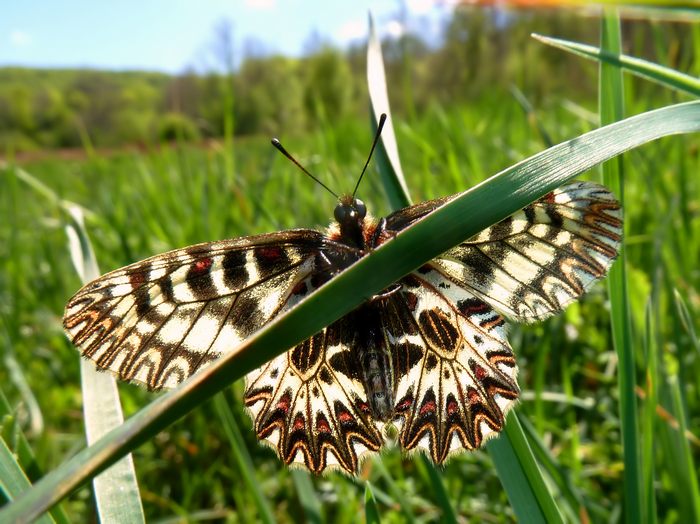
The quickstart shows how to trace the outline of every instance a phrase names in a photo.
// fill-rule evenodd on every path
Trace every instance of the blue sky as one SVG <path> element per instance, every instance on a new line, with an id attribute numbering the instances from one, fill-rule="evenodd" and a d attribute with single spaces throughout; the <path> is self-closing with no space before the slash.
<path id="1" fill-rule="evenodd" d="M 99 2 L 92 0 L 65 0 L 60 2 L 45 0 L 18 0 L 4 4 L 0 18 L 0 66 L 17 65 L 35 67 L 93 67 L 109 69 L 142 69 L 178 73 L 189 67 L 200 70 L 210 68 L 217 62 L 214 53 L 215 29 L 224 19 L 232 23 L 234 39 L 234 53 L 239 61 L 244 49 L 299 56 L 312 39 L 312 34 L 343 47 L 355 39 L 365 38 L 367 30 L 367 12 L 371 9 L 381 33 L 397 35 L 404 27 L 399 23 L 401 6 L 405 7 L 409 26 L 421 30 L 429 40 L 437 34 L 440 22 L 449 12 L 451 2 L 424 0 L 362 0 L 333 2 L 329 0 L 158 0 Z"/>

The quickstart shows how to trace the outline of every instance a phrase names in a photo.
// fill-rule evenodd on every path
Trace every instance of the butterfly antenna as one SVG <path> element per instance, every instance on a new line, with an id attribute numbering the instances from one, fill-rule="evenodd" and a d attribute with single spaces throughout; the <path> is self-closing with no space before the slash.
<path id="1" fill-rule="evenodd" d="M 372 144 L 371 149 L 366 162 L 352 194 L 353 198 L 354 197 L 371 159 L 374 151 L 377 144 L 387 117 L 386 113 L 381 113 L 374 139 Z"/>
<path id="2" fill-rule="evenodd" d="M 288 159 L 293 163 L 303 172 L 332 194 L 335 198 L 339 198 L 339 196 L 321 181 L 313 175 L 304 167 L 285 149 L 277 138 L 273 138 L 271 141 L 272 145 L 277 149 Z"/>

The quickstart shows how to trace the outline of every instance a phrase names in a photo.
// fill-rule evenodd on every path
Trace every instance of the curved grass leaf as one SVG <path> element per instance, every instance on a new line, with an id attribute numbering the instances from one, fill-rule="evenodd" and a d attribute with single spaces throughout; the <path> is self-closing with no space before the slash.
<path id="1" fill-rule="evenodd" d="M 20 465 L 12 452 L 3 438 L 0 438 L 0 490 L 6 498 L 13 499 L 30 489 L 31 485 Z M 52 523 L 55 521 L 47 514 L 39 518 L 36 522 L 45 523 Z"/>
<path id="2" fill-rule="evenodd" d="M 293 468 L 290 472 L 300 504 L 304 512 L 304 516 L 305 522 L 313 524 L 322 524 L 324 521 L 321 501 L 315 490 L 313 483 L 310 477 L 310 473 L 301 469 Z"/>
<path id="3" fill-rule="evenodd" d="M 93 479 L 94 494 L 99 517 L 102 522 L 115 522 L 134 523 L 145 522 L 145 518 L 139 492 L 132 456 L 127 455 L 104 472 Z M 89 445 L 100 439 L 112 429 L 121 425 L 124 420 L 115 378 L 110 374 L 98 372 L 93 364 L 86 359 L 81 359 L 81 380 L 86 438 Z M 73 220 L 66 228 L 72 261 L 83 283 L 87 283 L 100 275 L 92 247 L 85 228 L 81 209 L 74 206 L 67 206 L 67 210 Z"/>
<path id="4" fill-rule="evenodd" d="M 387 118 L 381 138 L 377 165 L 378 165 L 382 182 L 392 208 L 397 209 L 408 206 L 412 204 L 401 166 L 397 143 L 391 117 L 381 45 L 376 33 L 372 18 L 370 13 L 369 20 L 369 37 L 367 53 L 367 78 L 371 105 L 373 129 L 377 130 L 376 125 L 382 113 L 386 114 Z M 455 522 L 454 510 L 451 505 L 442 477 L 432 462 L 422 457 L 422 464 L 430 477 L 436 501 L 443 511 L 443 520 L 447 522 Z"/>
<path id="5" fill-rule="evenodd" d="M 564 521 L 547 487 L 543 476 L 537 464 L 515 412 L 511 410 L 507 416 L 503 432 L 508 438 L 493 438 L 487 442 L 486 447 L 495 464 L 499 478 L 505 490 L 516 516 L 520 522 L 545 522 L 552 523 Z"/>
<path id="6" fill-rule="evenodd" d="M 34 488 L 0 511 L 0 522 L 28 520 L 40 514 L 98 473 L 246 373 L 317 332 L 393 282 L 441 253 L 518 210 L 586 170 L 621 153 L 650 141 L 667 135 L 700 131 L 700 101 L 670 106 L 639 115 L 590 132 L 546 150 L 505 170 L 461 195 L 404 231 L 346 270 L 290 311 L 276 319 L 233 352 L 189 379 L 178 388 L 161 396 L 93 445 L 79 453 L 35 484 Z"/>
<path id="7" fill-rule="evenodd" d="M 595 60 L 609 64 L 665 86 L 700 97 L 700 79 L 660 65 L 649 61 L 613 52 L 608 49 L 603 49 L 593 46 L 532 33 L 534 38 L 548 45 L 571 52 L 588 59 Z"/>
<path id="8" fill-rule="evenodd" d="M 379 168 L 382 181 L 392 208 L 397 209 L 409 205 L 411 201 L 408 189 L 399 159 L 397 143 L 392 121 L 386 85 L 386 78 L 381 49 L 381 44 L 375 30 L 373 20 L 370 13 L 369 18 L 369 36 L 367 52 L 367 79 L 373 120 L 374 130 L 382 112 L 388 116 L 376 153 L 376 161 Z"/>

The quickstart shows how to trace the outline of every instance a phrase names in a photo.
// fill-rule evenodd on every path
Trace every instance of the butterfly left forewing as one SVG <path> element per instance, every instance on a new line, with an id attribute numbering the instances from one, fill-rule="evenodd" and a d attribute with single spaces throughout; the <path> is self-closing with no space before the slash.
<path id="1" fill-rule="evenodd" d="M 151 390 L 173 387 L 199 369 L 232 349 L 276 315 L 283 306 L 297 284 L 314 271 L 316 255 L 323 240 L 322 234 L 309 230 L 296 230 L 267 235 L 197 245 L 156 256 L 104 275 L 81 289 L 67 304 L 63 325 L 74 344 L 100 368 L 112 371 L 122 379 L 144 384 Z"/>

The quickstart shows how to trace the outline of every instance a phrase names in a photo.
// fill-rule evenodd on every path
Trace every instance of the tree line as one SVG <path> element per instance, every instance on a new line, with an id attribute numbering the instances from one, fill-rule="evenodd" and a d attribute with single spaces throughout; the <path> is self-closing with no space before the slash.
<path id="1" fill-rule="evenodd" d="M 150 144 L 165 140 L 196 140 L 220 137 L 229 131 L 241 136 L 260 133 L 271 135 L 283 130 L 287 134 L 301 133 L 324 121 L 367 115 L 365 47 L 358 45 L 343 51 L 321 42 L 300 59 L 278 55 L 245 57 L 238 68 L 227 73 L 197 73 L 191 70 L 178 75 L 138 71 L 120 72 L 93 70 L 53 70 L 18 68 L 0 68 L 0 153 L 37 149 L 93 146 L 112 147 L 127 144 Z M 440 45 L 426 43 L 417 32 L 382 42 L 392 109 L 409 117 L 433 104 L 451 105 L 466 102 L 474 103 L 496 91 L 506 95 L 512 85 L 536 101 L 557 93 L 580 99 L 595 94 L 593 65 L 533 41 L 529 36 L 533 31 L 594 44 L 598 40 L 598 21 L 570 11 L 506 11 L 498 9 L 457 9 L 444 28 Z M 641 23 L 630 23 L 625 33 L 630 41 L 644 42 L 643 35 L 660 29 Z M 664 29 L 675 41 L 690 39 L 690 30 L 681 25 Z M 677 47 L 676 62 L 690 61 Z"/>

